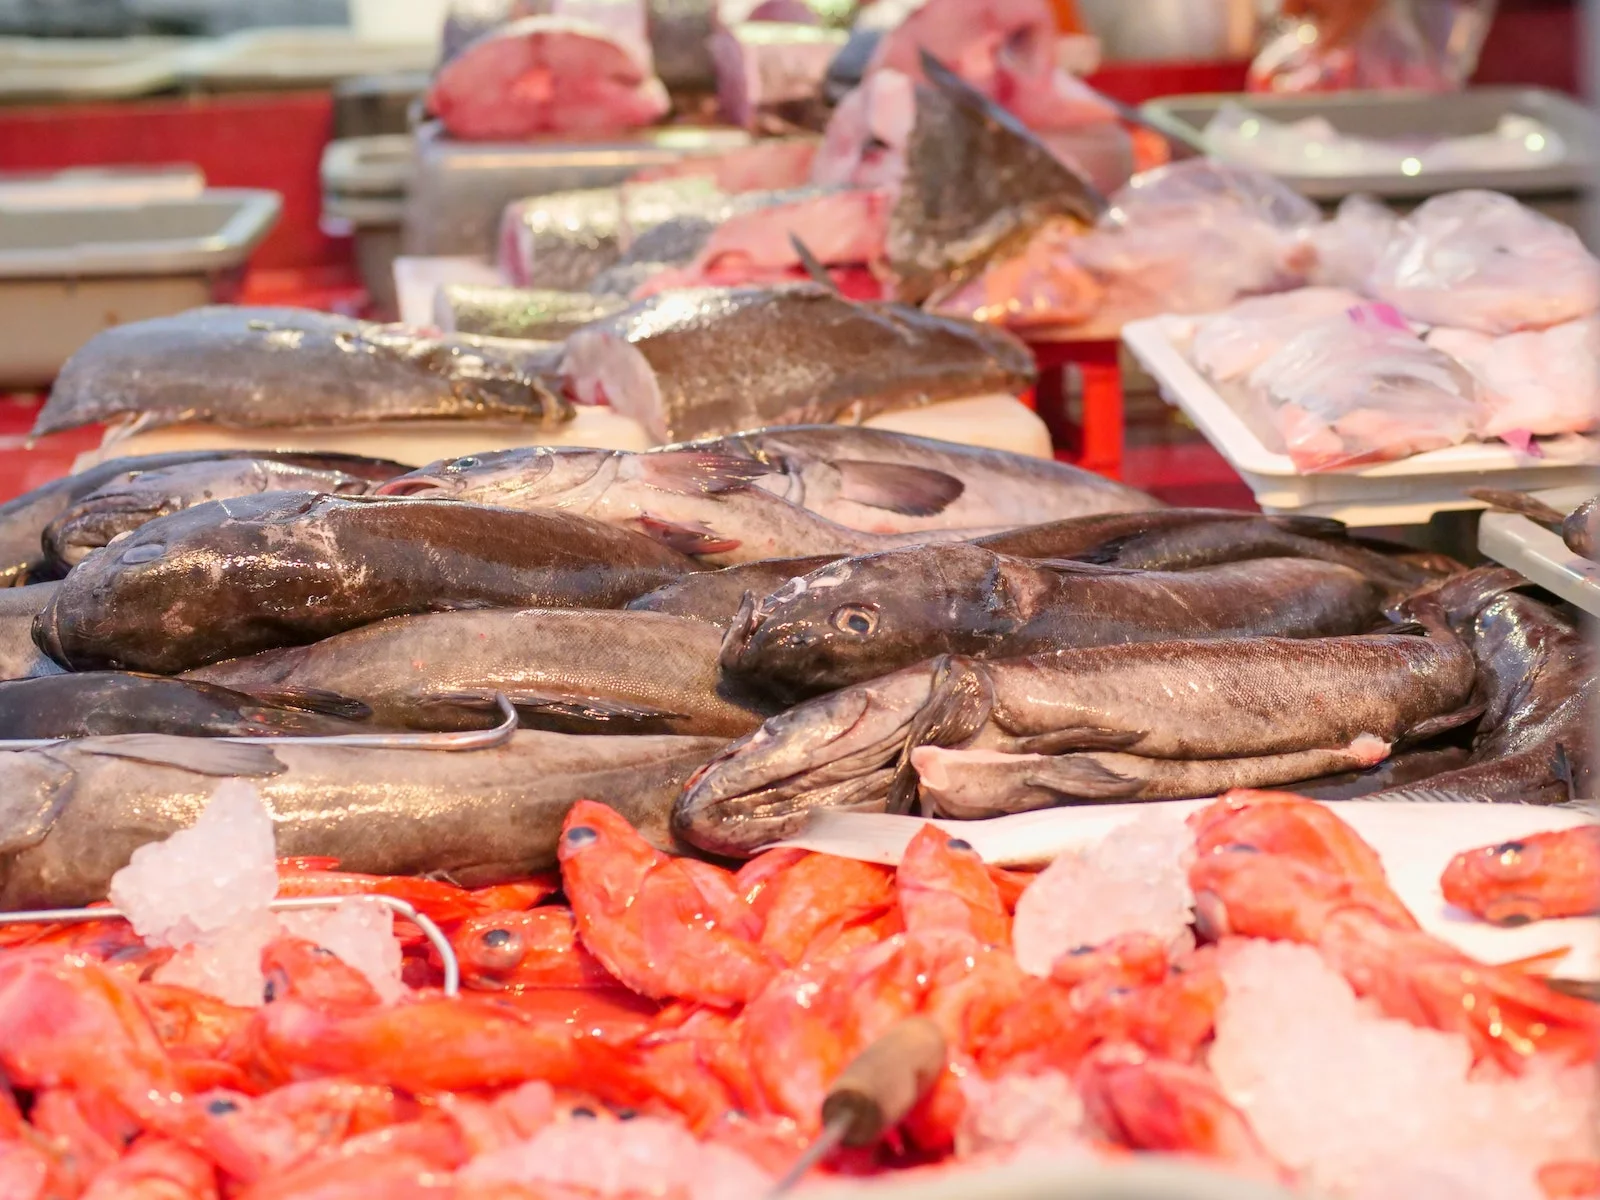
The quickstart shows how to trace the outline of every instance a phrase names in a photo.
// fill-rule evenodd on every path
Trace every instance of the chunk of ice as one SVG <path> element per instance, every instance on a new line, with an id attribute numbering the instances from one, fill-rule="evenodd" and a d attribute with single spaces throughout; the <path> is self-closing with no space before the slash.
<path id="1" fill-rule="evenodd" d="M 350 897 L 334 908 L 284 912 L 277 917 L 285 933 L 316 943 L 365 975 L 383 1002 L 390 1003 L 398 999 L 405 990 L 401 981 L 402 950 L 393 933 L 393 913 L 380 903 Z"/>
<path id="2" fill-rule="evenodd" d="M 1371 1172 L 1354 1194 L 1354 1200 L 1543 1200 L 1543 1193 L 1536 1182 L 1535 1172 L 1506 1150 L 1491 1147 L 1480 1151 L 1393 1161 Z"/>
<path id="3" fill-rule="evenodd" d="M 182 947 L 198 941 L 203 935 L 248 922 L 267 909 L 278 888 L 273 820 L 255 788 L 239 779 L 221 783 L 191 828 L 177 832 L 164 841 L 136 848 L 128 864 L 113 876 L 110 887 L 110 901 L 124 911 L 138 934 L 153 944 Z"/>
<path id="4" fill-rule="evenodd" d="M 261 910 L 247 915 L 225 928 L 209 931 L 182 947 L 172 959 L 158 968 L 153 977 L 157 983 L 186 987 L 212 996 L 239 1007 L 256 1007 L 262 1003 L 264 986 L 261 958 L 266 946 L 281 935 L 279 923 L 269 911 Z"/>
<path id="5" fill-rule="evenodd" d="M 1048 1147 L 1057 1151 L 1084 1144 L 1082 1136 L 1084 1109 L 1077 1090 L 1069 1077 L 1059 1072 L 1047 1071 L 1036 1074 L 1011 1073 L 990 1081 L 974 1073 L 961 1077 L 961 1090 L 967 1102 L 956 1136 L 956 1154 L 962 1158 L 1025 1147 Z"/>
<path id="6" fill-rule="evenodd" d="M 1176 950 L 1188 948 L 1193 897 L 1188 885 L 1188 869 L 1194 854 L 1194 835 L 1182 819 L 1167 813 L 1146 812 L 1112 831 L 1094 848 L 1057 857 L 1024 891 L 1016 907 L 1013 938 L 1016 957 L 1024 972 L 1047 977 L 1054 962 L 1069 950 L 1101 944 L 1123 933 L 1146 932 L 1164 939 Z"/>

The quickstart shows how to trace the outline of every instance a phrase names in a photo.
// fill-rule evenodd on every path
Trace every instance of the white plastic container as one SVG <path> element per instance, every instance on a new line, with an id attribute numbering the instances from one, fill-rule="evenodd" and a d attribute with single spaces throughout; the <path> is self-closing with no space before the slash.
<path id="1" fill-rule="evenodd" d="M 1517 514 L 1490 512 L 1481 517 L 1478 548 L 1487 557 L 1522 573 L 1526 578 L 1594 616 L 1600 617 L 1600 565 L 1572 552 L 1557 533 Z M 1537 493 L 1536 497 L 1561 512 L 1569 512 L 1593 497 L 1600 488 L 1600 478 L 1586 486 L 1570 487 Z"/>
<path id="2" fill-rule="evenodd" d="M 1600 463 L 1600 440 L 1575 435 L 1541 442 L 1545 458 L 1534 459 L 1498 442 L 1466 444 L 1341 472 L 1302 474 L 1286 454 L 1272 451 L 1212 384 L 1191 364 L 1182 348 L 1193 326 L 1192 317 L 1162 316 L 1131 323 L 1122 330 L 1123 343 L 1156 382 L 1164 400 L 1182 410 L 1246 482 L 1266 512 L 1299 512 L 1336 518 L 1358 527 L 1425 523 L 1436 512 L 1482 508 L 1465 494 L 1470 487 L 1490 487 L 1522 491 L 1583 485 Z"/>
<path id="3" fill-rule="evenodd" d="M 349 0 L 351 27 L 359 38 L 377 42 L 408 42 L 437 48 L 449 7 L 449 0 Z"/>

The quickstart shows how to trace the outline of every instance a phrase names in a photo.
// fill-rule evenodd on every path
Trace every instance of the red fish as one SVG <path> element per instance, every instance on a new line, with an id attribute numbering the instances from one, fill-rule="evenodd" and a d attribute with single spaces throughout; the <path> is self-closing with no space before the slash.
<path id="1" fill-rule="evenodd" d="M 1451 860 L 1440 879 L 1446 901 L 1495 925 L 1516 926 L 1539 920 L 1600 913 L 1600 826 L 1589 825 L 1539 834 L 1461 853 Z"/>

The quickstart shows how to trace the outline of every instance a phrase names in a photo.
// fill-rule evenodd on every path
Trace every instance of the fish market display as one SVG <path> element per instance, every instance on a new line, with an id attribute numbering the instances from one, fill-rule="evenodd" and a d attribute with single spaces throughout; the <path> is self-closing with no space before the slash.
<path id="1" fill-rule="evenodd" d="M 271 815 L 281 855 L 336 859 L 344 870 L 376 874 L 439 874 L 463 883 L 499 883 L 554 866 L 561 823 L 575 801 L 599 795 L 659 846 L 672 846 L 667 830 L 668 811 L 685 778 L 724 743 L 719 739 L 644 736 L 601 739 L 523 731 L 503 746 L 459 754 L 309 745 L 260 746 L 148 735 L 90 739 L 0 756 L 0 911 L 79 904 L 104 898 L 111 878 L 139 847 L 192 825 L 217 791 L 242 778 L 258 789 Z"/>
<path id="2" fill-rule="evenodd" d="M 626 809 L 581 800 L 535 822 L 558 870 L 498 886 L 363 873 L 352 863 L 294 857 L 311 834 L 371 862 L 375 827 L 286 821 L 296 803 L 259 777 L 253 790 L 229 784 L 173 837 L 147 845 L 108 884 L 130 920 L 0 929 L 0 1069 L 28 1103 L 5 1110 L 0 1160 L 36 1194 L 161 1195 L 276 1197 L 386 1196 L 710 1200 L 766 1195 L 824 1127 L 824 1102 L 847 1065 L 916 1018 L 942 1050 L 873 1144 L 826 1156 L 800 1186 L 838 1198 L 896 1182 L 978 1190 L 987 1169 L 1060 1170 L 1087 1187 L 1138 1189 L 1140 1157 L 1177 1156 L 1223 1173 L 1208 1188 L 1267 1197 L 1425 1195 L 1418 1183 L 1445 1178 L 1451 1200 L 1584 1196 L 1600 1176 L 1594 1136 L 1600 1009 L 1556 990 L 1523 965 L 1481 962 L 1423 929 L 1392 886 L 1382 857 L 1330 808 L 1277 792 L 1234 791 L 1183 820 L 1168 813 L 1130 819 L 1031 874 L 997 869 L 942 828 L 921 824 L 891 867 L 785 848 L 733 871 L 664 854 L 628 826 Z M 438 927 L 460 965 L 460 994 L 447 991 L 436 951 L 362 894 L 408 902 Z M 272 900 L 322 895 L 346 898 L 326 912 L 273 912 Z M 527 849 L 498 823 L 483 831 L 510 863 Z M 473 820 L 463 811 L 438 848 L 448 858 Z M 80 765 L 89 742 L 50 759 Z M 592 740 L 522 735 L 550 747 Z M 400 794 L 385 796 L 384 820 L 401 811 Z"/>
<path id="3" fill-rule="evenodd" d="M 950 655 L 798 704 L 721 752 L 695 779 L 674 810 L 674 826 L 685 840 L 715 854 L 745 855 L 799 831 L 813 810 L 904 811 L 915 795 L 914 752 L 920 746 L 1058 755 L 1111 751 L 1164 760 L 1238 759 L 1346 748 L 1382 741 L 1416 740 L 1466 724 L 1483 710 L 1470 701 L 1476 674 L 1468 648 L 1442 627 L 1429 637 L 1394 634 L 1306 639 L 1261 638 L 1155 642 L 1059 651 L 1031 658 L 980 661 Z"/>
<path id="4" fill-rule="evenodd" d="M 559 14 L 529 16 L 494 30 L 466 46 L 437 72 L 427 96 L 428 107 L 454 138 L 469 141 L 517 141 L 542 134 L 589 134 L 627 129 L 655 123 L 671 106 L 664 86 L 655 75 L 643 24 L 643 3 L 624 3 L 608 5 L 565 5 L 588 15 L 587 9 L 610 9 L 624 14 L 622 27 Z M 638 28 L 628 28 L 629 10 L 637 9 Z"/>
<path id="5" fill-rule="evenodd" d="M 202 668 L 186 675 L 275 702 L 360 707 L 380 727 L 434 730 L 480 728 L 497 723 L 495 697 L 502 694 L 516 706 L 524 726 L 573 733 L 663 733 L 731 737 L 753 731 L 771 710 L 752 701 L 719 677 L 717 663 L 722 634 L 703 622 L 655 613 L 509 609 L 447 612 L 391 618 L 308 645 L 275 650 Z"/>
<path id="6" fill-rule="evenodd" d="M 270 493 L 234 500 L 210 502 L 152 521 L 75 568 L 37 619 L 34 637 L 53 659 L 72 668 L 115 667 L 171 673 L 262 650 L 300 644 L 395 615 L 460 608 L 617 607 L 693 568 L 687 559 L 642 536 L 583 518 L 553 511 L 521 512 L 434 500 L 324 496 L 308 493 Z"/>
<path id="7" fill-rule="evenodd" d="M 572 411 L 549 376 L 550 354 L 536 343 L 488 342 L 476 339 L 426 337 L 404 329 L 303 310 L 219 306 L 113 327 L 93 337 L 65 363 L 33 429 L 35 437 L 86 424 L 129 418 L 142 428 L 196 421 L 246 428 L 428 419 L 501 419 L 548 426 L 571 419 Z"/>
<path id="8" fill-rule="evenodd" d="M 662 294 L 612 319 L 588 326 L 569 337 L 560 370 L 583 402 L 603 399 L 621 414 L 638 421 L 659 441 L 676 441 L 774 424 L 863 419 L 885 410 L 977 395 L 1020 393 L 1033 383 L 1034 361 L 1023 345 L 1002 332 L 900 306 L 854 304 L 818 285 L 798 285 L 776 289 L 697 289 Z M 752 357 L 742 348 L 760 344 L 763 353 Z"/>
<path id="9" fill-rule="evenodd" d="M 629 306 L 626 298 L 591 295 L 582 292 L 456 284 L 440 288 L 435 302 L 435 322 L 448 332 L 534 340 L 560 340 L 587 323 L 616 315 Z"/>
<path id="10" fill-rule="evenodd" d="M 728 634 L 721 661 L 728 673 L 786 698 L 802 697 L 858 683 L 943 654 L 1009 659 L 1056 649 L 1210 637 L 1315 637 L 1366 632 L 1381 622 L 1382 590 L 1347 567 L 1305 559 L 1264 559 L 1177 572 L 1125 570 L 1094 565 L 1038 562 L 999 555 L 976 546 L 932 545 L 842 561 L 800 578 L 762 601 L 750 600 Z"/>
<path id="11" fill-rule="evenodd" d="M 1445 900 L 1485 921 L 1508 927 L 1547 919 L 1600 914 L 1600 826 L 1585 826 L 1563 831 L 1540 834 L 1465 852 L 1453 858 L 1440 879 Z"/>

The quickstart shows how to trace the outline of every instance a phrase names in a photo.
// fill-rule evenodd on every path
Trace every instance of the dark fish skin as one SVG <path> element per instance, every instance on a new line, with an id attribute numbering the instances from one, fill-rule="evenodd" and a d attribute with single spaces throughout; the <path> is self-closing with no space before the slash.
<path id="1" fill-rule="evenodd" d="M 1477 665 L 1478 694 L 1486 705 L 1467 765 L 1375 794 L 1373 799 L 1403 799 L 1420 790 L 1462 800 L 1548 804 L 1593 796 L 1597 660 L 1581 629 L 1545 603 L 1510 590 L 1529 585 L 1518 573 L 1502 568 L 1480 568 L 1407 602 L 1401 611 L 1416 614 L 1431 604 L 1440 604 L 1467 641 Z"/>
<path id="2" fill-rule="evenodd" d="M 1547 503 L 1527 493 L 1497 489 L 1477 488 L 1468 490 L 1468 495 L 1484 502 L 1493 508 L 1522 515 L 1560 534 L 1565 545 L 1575 554 L 1594 561 L 1600 553 L 1600 496 L 1589 500 L 1569 514 L 1564 514 Z"/>
<path id="3" fill-rule="evenodd" d="M 805 558 L 763 560 L 685 576 L 632 601 L 625 607 L 633 611 L 652 612 L 689 618 L 720 627 L 730 625 L 738 614 L 745 595 L 766 596 L 789 581 L 837 561 L 832 554 Z"/>
<path id="4" fill-rule="evenodd" d="M 220 784 L 242 777 L 258 789 L 275 822 L 278 853 L 287 856 L 330 856 L 349 871 L 401 875 L 436 874 L 471 886 L 506 881 L 554 867 L 562 820 L 577 799 L 599 799 L 621 813 L 658 847 L 683 851 L 666 828 L 672 800 L 689 774 L 724 744 L 720 739 L 649 737 L 590 738 L 521 731 L 505 746 L 459 753 L 307 745 L 265 746 L 147 735 L 85 740 L 40 750 L 0 755 L 0 911 L 78 905 L 104 899 L 112 876 L 139 847 L 191 826 Z"/>
<path id="5" fill-rule="evenodd" d="M 124 672 L 86 672 L 0 682 L 0 739 L 84 738 L 139 733 L 200 737 L 223 737 L 273 735 L 330 735 L 365 731 L 363 727 L 334 717 L 261 703 L 249 696 L 216 685 Z"/>
<path id="6" fill-rule="evenodd" d="M 1427 636 L 1377 635 L 1300 640 L 1268 638 L 1175 641 L 1070 650 L 1029 658 L 985 662 L 951 655 L 807 701 L 770 718 L 759 731 L 731 744 L 695 776 L 673 810 L 678 835 L 709 853 L 738 856 L 800 832 L 813 809 L 907 812 L 916 788 L 908 753 L 921 744 L 1037 755 L 1106 750 L 1164 759 L 1250 758 L 1348 746 L 1365 733 L 1389 743 L 1418 740 L 1466 723 L 1480 710 L 1470 702 L 1475 671 L 1470 653 L 1446 627 Z"/>
<path id="7" fill-rule="evenodd" d="M 0 505 L 0 588 L 37 580 L 48 562 L 41 543 L 44 530 L 73 504 L 117 478 L 134 472 L 155 470 L 200 461 L 257 458 L 314 469 L 335 469 L 380 483 L 410 469 L 407 465 L 353 455 L 251 451 L 203 450 L 128 457 L 112 459 L 78 473 L 58 478 Z"/>
<path id="8" fill-rule="evenodd" d="M 33 641 L 32 630 L 35 617 L 45 608 L 59 586 L 54 582 L 0 589 L 0 680 L 23 679 L 62 673 L 62 668 L 44 654 Z"/>
<path id="9" fill-rule="evenodd" d="M 1149 572 L 1009 558 L 972 545 L 930 545 L 843 560 L 790 583 L 737 618 L 723 643 L 724 671 L 783 699 L 797 699 L 857 683 L 945 653 L 1007 659 L 1072 647 L 1103 646 L 1184 638 L 1317 637 L 1366 632 L 1382 622 L 1384 590 L 1344 566 L 1305 559 L 1264 559 L 1179 572 Z"/>
<path id="10" fill-rule="evenodd" d="M 376 485 L 371 481 L 332 467 L 312 468 L 262 459 L 231 459 L 199 462 L 120 475 L 71 506 L 45 529 L 42 542 L 53 561 L 70 569 L 94 550 L 154 519 L 208 501 L 276 491 L 306 491 L 344 495 L 364 495 Z"/>
<path id="11" fill-rule="evenodd" d="M 1573 553 L 1592 561 L 1600 561 L 1600 496 L 1586 502 L 1563 520 L 1561 531 L 1564 543 Z"/>
<path id="12" fill-rule="evenodd" d="M 309 642 L 385 618 L 417 612 L 486 607 L 614 608 L 694 568 L 689 560 L 640 535 L 555 511 L 518 512 L 438 500 L 325 496 L 309 493 L 269 493 L 199 505 L 148 523 L 74 569 L 34 624 L 35 641 L 56 661 L 74 670 L 107 667 L 171 674 L 259 651 Z"/>
<path id="13" fill-rule="evenodd" d="M 217 306 L 114 327 L 94 336 L 63 366 L 34 427 L 33 436 L 126 417 L 138 418 L 141 428 L 195 421 L 233 427 L 318 426 L 414 419 L 500 419 L 550 426 L 572 419 L 573 411 L 550 374 L 554 352 L 538 344 L 456 337 L 432 337 L 397 326 L 386 326 L 308 310 Z"/>
<path id="14" fill-rule="evenodd" d="M 1055 461 L 875 429 L 834 425 L 808 425 L 758 429 L 662 448 L 652 454 L 684 450 L 752 460 L 770 469 L 756 484 L 839 524 L 872 532 L 898 533 L 940 529 L 977 529 L 1027 526 L 1096 514 L 1164 509 L 1156 498 L 1090 472 Z M 1004 549 L 1028 557 L 1066 557 L 1057 549 L 1042 554 Z"/>
<path id="15" fill-rule="evenodd" d="M 585 325 L 618 314 L 631 304 L 627 296 L 599 296 L 588 293 L 478 285 L 450 285 L 440 289 L 435 302 L 435 320 L 445 331 L 504 338 L 558 341 Z"/>
<path id="16" fill-rule="evenodd" d="M 473 610 L 392 618 L 304 646 L 285 648 L 202 668 L 184 678 L 204 680 L 275 702 L 293 703 L 306 694 L 317 704 L 330 696 L 357 701 L 384 727 L 429 730 L 486 729 L 501 720 L 493 706 L 496 693 L 505 695 L 517 706 L 523 727 L 571 733 L 653 733 L 731 737 L 753 731 L 774 709 L 739 697 L 720 677 L 717 660 L 722 636 L 709 624 L 660 614 L 585 610 Z"/>
<path id="17" fill-rule="evenodd" d="M 1006 332 L 893 304 L 857 304 L 815 283 L 772 288 L 682 289 L 650 298 L 614 318 L 589 325 L 570 336 L 560 370 L 581 396 L 602 392 L 620 414 L 636 419 L 660 441 L 678 441 L 766 426 L 823 422 L 858 423 L 879 412 L 986 394 L 1021 394 L 1037 376 L 1033 358 L 1025 345 Z"/>
<path id="18" fill-rule="evenodd" d="M 1295 794 L 1318 800 L 1333 801 L 1373 797 L 1389 790 L 1401 790 L 1407 785 L 1416 784 L 1466 765 L 1470 750 L 1457 745 L 1404 751 L 1367 770 L 1336 773 L 1295 783 L 1291 789 Z"/>
<path id="19" fill-rule="evenodd" d="M 924 67 L 929 83 L 916 86 L 916 117 L 906 149 L 907 175 L 890 220 L 886 248 L 901 300 L 919 304 L 977 271 L 998 254 L 1023 242 L 1052 218 L 1071 217 L 1093 225 L 1106 203 L 1083 177 L 1062 162 L 1017 119 L 925 54 Z"/>

